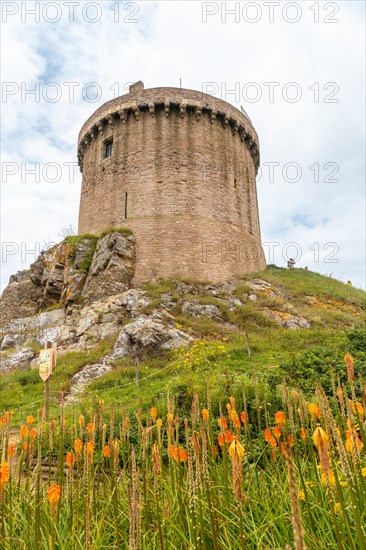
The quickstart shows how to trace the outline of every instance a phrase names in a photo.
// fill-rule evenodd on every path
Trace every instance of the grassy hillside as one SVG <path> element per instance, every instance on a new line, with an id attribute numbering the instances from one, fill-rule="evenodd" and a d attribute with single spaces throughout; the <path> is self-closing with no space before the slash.
<path id="1" fill-rule="evenodd" d="M 144 288 L 152 300 L 145 312 L 161 307 L 168 298 L 175 325 L 196 337 L 188 347 L 160 355 L 145 354 L 140 361 L 140 385 L 135 385 L 135 363 L 130 357 L 114 361 L 113 370 L 89 385 L 80 404 L 60 406 L 60 391 L 69 392 L 71 376 L 86 365 L 96 363 L 113 349 L 114 339 L 97 343 L 89 350 L 60 355 L 51 383 L 52 408 L 49 423 L 43 415 L 43 385 L 36 370 L 16 371 L 0 377 L 0 407 L 7 409 L 0 416 L 0 537 L 4 550 L 19 548 L 64 550 L 130 549 L 264 550 L 286 548 L 315 550 L 338 549 L 365 550 L 366 486 L 365 382 L 366 364 L 365 293 L 328 278 L 300 270 L 287 271 L 269 267 L 265 272 L 237 281 L 235 288 L 192 281 L 162 281 Z M 221 321 L 188 315 L 183 305 L 189 301 L 217 306 L 221 313 Z M 312 328 L 292 329 L 281 326 L 277 320 L 287 320 L 299 316 Z"/>
<path id="2" fill-rule="evenodd" d="M 300 269 L 288 270 L 270 266 L 264 272 L 244 277 L 235 285 L 234 296 L 244 304 L 230 311 L 225 300 L 224 290 L 218 298 L 209 293 L 207 284 L 188 280 L 178 281 L 163 280 L 156 284 L 145 285 L 144 289 L 153 301 L 146 309 L 146 313 L 159 306 L 163 296 L 169 295 L 176 304 L 170 313 L 174 315 L 176 326 L 195 336 L 196 340 L 190 348 L 153 357 L 146 354 L 141 358 L 139 387 L 135 383 L 135 359 L 129 358 L 115 361 L 113 371 L 93 382 L 88 388 L 82 404 L 77 406 L 70 414 L 87 409 L 102 398 L 108 406 L 124 407 L 128 410 L 156 406 L 164 413 L 168 396 L 175 401 L 177 407 L 183 411 L 190 410 L 193 395 L 209 396 L 213 409 L 218 410 L 219 405 L 235 391 L 240 393 L 244 387 L 250 405 L 258 395 L 276 409 L 281 397 L 281 387 L 284 382 L 309 396 L 313 393 L 315 381 L 320 379 L 327 391 L 331 390 L 332 376 L 345 380 L 344 354 L 349 350 L 354 356 L 359 373 L 366 374 L 365 292 L 325 276 Z M 24 414 L 43 398 L 43 385 L 36 370 L 26 370 L 3 375 L 0 381 L 0 408 L 20 408 Z M 67 393 L 71 376 L 84 365 L 97 362 L 112 349 L 113 341 L 98 342 L 94 349 L 84 352 L 75 352 L 59 357 L 57 369 L 51 380 L 52 404 L 57 407 L 60 389 Z M 180 302 L 182 285 L 188 287 L 183 300 L 216 305 L 221 311 L 223 321 L 192 317 L 181 311 Z M 281 326 L 270 317 L 269 312 L 285 320 L 289 313 L 305 318 L 311 325 L 310 329 L 292 330 Z M 257 292 L 258 300 L 254 302 L 248 299 L 250 281 L 256 279 L 267 281 L 275 290 L 275 294 L 265 290 Z"/>

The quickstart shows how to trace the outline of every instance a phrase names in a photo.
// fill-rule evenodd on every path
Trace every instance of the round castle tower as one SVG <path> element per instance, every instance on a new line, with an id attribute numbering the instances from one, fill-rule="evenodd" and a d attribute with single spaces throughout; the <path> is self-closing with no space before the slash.
<path id="1" fill-rule="evenodd" d="M 188 277 L 215 282 L 225 281 L 237 275 L 264 269 L 265 260 L 261 244 L 256 185 L 256 175 L 259 165 L 259 145 L 257 135 L 249 119 L 230 104 L 201 92 L 178 88 L 159 88 L 145 89 L 141 81 L 129 87 L 129 93 L 104 104 L 87 120 L 80 131 L 78 143 L 78 159 L 83 176 L 79 216 L 79 234 L 96 233 L 109 227 L 125 227 L 132 230 L 136 238 L 136 264 L 134 282 L 138 284 L 159 277 Z"/>

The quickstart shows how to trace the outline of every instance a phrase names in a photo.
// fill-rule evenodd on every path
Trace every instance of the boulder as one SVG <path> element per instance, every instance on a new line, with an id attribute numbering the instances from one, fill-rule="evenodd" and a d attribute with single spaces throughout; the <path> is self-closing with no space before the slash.
<path id="1" fill-rule="evenodd" d="M 77 402 L 79 398 L 87 386 L 94 380 L 104 375 L 110 371 L 112 367 L 106 362 L 96 364 L 84 366 L 81 370 L 72 377 L 70 381 L 70 391 L 66 397 L 64 402 Z"/>
<path id="2" fill-rule="evenodd" d="M 24 348 L 12 354 L 7 357 L 1 357 L 0 362 L 0 373 L 2 373 L 15 369 L 25 368 L 29 366 L 31 362 L 35 355 L 34 349 L 30 348 Z"/>
<path id="3" fill-rule="evenodd" d="M 266 309 L 265 313 L 276 322 L 281 325 L 290 329 L 302 329 L 300 328 L 310 329 L 311 327 L 310 323 L 304 318 L 300 316 L 293 315 L 286 312 Z"/>
<path id="4" fill-rule="evenodd" d="M 134 317 L 138 316 L 140 310 L 147 306 L 151 303 L 151 299 L 147 297 L 145 292 L 143 290 L 135 289 L 129 289 L 121 295 L 121 297 L 117 299 L 115 303 L 119 305 L 124 307 L 131 316 Z"/>
<path id="5" fill-rule="evenodd" d="M 128 355 L 133 355 L 143 350 L 147 350 L 150 352 L 158 352 L 169 349 L 176 349 L 188 343 L 192 338 L 188 335 L 175 327 L 164 324 L 162 316 L 158 315 L 151 317 L 144 315 L 140 315 L 135 321 L 124 326 L 119 335 L 114 347 L 112 358 L 116 358 Z"/>
<path id="6" fill-rule="evenodd" d="M 89 301 L 103 298 L 123 292 L 129 288 L 134 273 L 135 253 L 135 238 L 131 235 L 124 235 L 118 232 L 114 232 L 99 239 L 94 253 L 89 271 L 83 289 L 83 295 L 85 299 Z"/>
<path id="7" fill-rule="evenodd" d="M 184 302 L 181 307 L 183 313 L 187 313 L 194 317 L 206 317 L 217 320 L 221 320 L 222 316 L 220 311 L 218 307 L 212 304 L 201 304 L 194 301 Z"/>
<path id="8" fill-rule="evenodd" d="M 0 302 L 0 327 L 15 319 L 35 315 L 38 309 L 38 301 L 42 293 L 40 289 L 32 282 L 30 270 L 20 271 L 10 277 L 8 286 L 3 291 Z"/>

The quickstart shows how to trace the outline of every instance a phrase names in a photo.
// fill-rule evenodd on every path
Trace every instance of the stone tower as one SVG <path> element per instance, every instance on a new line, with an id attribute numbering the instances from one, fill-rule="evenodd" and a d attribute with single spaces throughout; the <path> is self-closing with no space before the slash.
<path id="1" fill-rule="evenodd" d="M 134 280 L 136 284 L 159 277 L 188 277 L 215 282 L 224 281 L 238 275 L 264 269 L 265 260 L 261 244 L 256 185 L 256 175 L 259 165 L 259 145 L 257 135 L 249 119 L 230 104 L 201 92 L 178 88 L 159 88 L 145 89 L 141 81 L 129 87 L 129 93 L 103 104 L 85 123 L 79 133 L 78 154 L 80 168 L 83 173 L 79 218 L 79 234 L 99 232 L 108 227 L 126 227 L 132 230 L 136 238 L 136 266 Z"/>

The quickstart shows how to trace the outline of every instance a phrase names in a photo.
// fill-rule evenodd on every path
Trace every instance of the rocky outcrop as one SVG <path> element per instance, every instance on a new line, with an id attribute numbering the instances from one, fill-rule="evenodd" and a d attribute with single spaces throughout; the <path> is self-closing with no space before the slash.
<path id="1" fill-rule="evenodd" d="M 2 326 L 7 322 L 18 318 L 31 316 L 37 313 L 38 309 L 38 301 L 41 295 L 41 289 L 34 284 L 31 278 L 31 272 L 29 269 L 24 271 L 20 271 L 10 277 L 8 286 L 5 288 L 1 297 L 0 308 L 0 322 Z"/>
<path id="2" fill-rule="evenodd" d="M 35 351 L 31 348 L 24 348 L 8 356 L 0 358 L 0 373 L 4 373 L 11 370 L 18 369 L 27 368 L 35 355 Z"/>
<path id="3" fill-rule="evenodd" d="M 182 331 L 175 327 L 168 324 L 166 318 L 162 315 L 156 314 L 153 316 L 140 315 L 135 321 L 124 326 L 118 337 L 111 358 L 116 358 L 131 355 L 135 355 L 143 351 L 158 352 L 169 349 L 176 349 L 188 343 L 192 338 Z"/>
<path id="4" fill-rule="evenodd" d="M 304 317 L 293 315 L 286 312 L 269 310 L 267 309 L 265 313 L 277 323 L 281 325 L 290 329 L 310 329 L 311 325 Z"/>
<path id="5" fill-rule="evenodd" d="M 134 273 L 135 259 L 135 239 L 132 235 L 126 236 L 116 232 L 103 236 L 97 244 L 83 290 L 83 296 L 88 301 L 102 298 L 123 292 L 129 288 Z"/>
<path id="6" fill-rule="evenodd" d="M 197 302 L 189 301 L 191 302 L 184 302 L 181 307 L 182 312 L 186 313 L 194 317 L 207 317 L 212 319 L 221 320 L 222 318 L 221 312 L 217 306 L 212 304 L 201 304 Z"/>
<path id="7" fill-rule="evenodd" d="M 112 370 L 112 366 L 106 361 L 103 363 L 99 363 L 91 365 L 86 365 L 77 373 L 70 379 L 70 391 L 66 397 L 64 402 L 73 403 L 78 402 L 83 392 L 88 385 L 94 380 L 106 374 L 111 370 Z"/>
<path id="8" fill-rule="evenodd" d="M 2 327 L 7 323 L 16 319 L 32 316 L 43 310 L 58 304 L 66 306 L 71 303 L 81 301 L 87 303 L 119 293 L 129 288 L 134 272 L 135 248 L 135 238 L 129 233 L 123 234 L 118 231 L 114 231 L 100 238 L 91 236 L 84 237 L 69 237 L 59 244 L 48 250 L 42 252 L 35 262 L 31 265 L 29 270 L 20 272 L 12 276 L 0 299 L 0 318 Z"/>
<path id="9" fill-rule="evenodd" d="M 57 342 L 60 354 L 72 351 L 86 350 L 96 346 L 102 340 L 116 338 L 112 355 L 97 365 L 88 365 L 75 381 L 75 385 L 83 386 L 83 381 L 88 379 L 88 369 L 97 374 L 106 372 L 115 359 L 126 356 L 134 356 L 144 352 L 155 354 L 186 345 L 195 337 L 194 329 L 188 325 L 190 318 L 193 326 L 199 325 L 193 318 L 210 319 L 218 325 L 218 329 L 228 322 L 233 331 L 236 327 L 235 320 L 239 311 L 249 307 L 270 318 L 276 323 L 289 329 L 307 329 L 311 326 L 308 320 L 297 312 L 289 297 L 279 285 L 257 278 L 243 282 L 239 280 L 217 284 L 182 281 L 163 283 L 160 295 L 152 286 L 152 297 L 147 290 L 131 287 L 135 261 L 135 238 L 127 232 L 112 231 L 103 236 L 68 237 L 65 241 L 40 255 L 27 272 L 20 272 L 12 277 L 0 300 L 0 307 L 3 320 L 0 330 L 0 346 L 1 368 L 3 372 L 31 365 L 37 368 L 39 356 L 35 351 L 49 341 Z M 183 331 L 179 323 L 179 316 L 185 317 L 188 328 Z"/>

